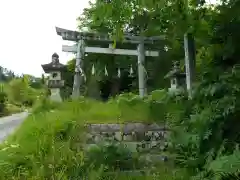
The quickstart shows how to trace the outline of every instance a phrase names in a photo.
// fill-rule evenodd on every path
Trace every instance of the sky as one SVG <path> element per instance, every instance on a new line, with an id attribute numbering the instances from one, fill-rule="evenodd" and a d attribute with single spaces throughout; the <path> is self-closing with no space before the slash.
<path id="1" fill-rule="evenodd" d="M 64 53 L 61 49 L 63 44 L 69 44 L 69 42 L 63 41 L 60 36 L 57 36 L 55 29 L 56 26 L 72 30 L 76 30 L 77 26 L 76 18 L 81 14 L 84 8 L 88 7 L 88 0 L 0 0 L 0 65 L 13 71 L 18 74 L 29 74 L 40 77 L 43 72 L 41 64 L 50 63 L 51 61 L 51 55 L 55 52 L 59 54 L 60 58 L 60 62 L 64 64 L 74 56 L 70 53 Z M 217 0 L 208 0 L 214 2 Z"/>
<path id="2" fill-rule="evenodd" d="M 69 44 L 69 42 L 64 42 L 56 33 L 55 28 L 56 26 L 72 30 L 76 30 L 77 26 L 76 18 L 81 14 L 84 8 L 88 7 L 88 0 L 1 0 L 0 3 L 0 65 L 13 71 L 18 74 L 29 74 L 40 77 L 43 72 L 41 64 L 50 63 L 52 54 L 55 52 L 60 56 L 59 61 L 64 64 L 73 56 L 71 53 L 64 53 L 61 49 L 63 44 Z"/>

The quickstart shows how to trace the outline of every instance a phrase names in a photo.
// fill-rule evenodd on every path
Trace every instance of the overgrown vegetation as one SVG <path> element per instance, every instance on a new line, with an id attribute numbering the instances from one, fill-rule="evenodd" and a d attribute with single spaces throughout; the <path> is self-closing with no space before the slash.
<path id="1" fill-rule="evenodd" d="M 239 69 L 236 67 L 223 74 L 215 74 L 212 76 L 209 74 L 203 79 L 201 84 L 195 89 L 195 94 L 192 100 L 184 100 L 182 95 L 173 101 L 180 106 L 185 106 L 180 112 L 179 110 L 180 116 L 171 118 L 168 122 L 171 123 L 171 127 L 175 130 L 173 145 L 173 150 L 176 154 L 176 162 L 179 166 L 187 168 L 190 174 L 194 176 L 197 179 L 237 179 L 239 176 L 239 169 L 240 169 L 238 156 L 239 152 L 238 148 L 239 144 L 238 120 L 239 116 L 239 76 Z M 172 113 L 173 111 L 168 112 Z"/>
<path id="2" fill-rule="evenodd" d="M 32 83 L 29 78 L 28 76 L 23 76 L 22 78 L 18 77 L 14 78 L 14 76 L 11 80 L 2 82 L 0 85 L 0 116 L 4 116 L 20 112 L 27 108 L 31 108 L 34 104 L 36 100 L 42 96 L 44 92 L 44 89 L 41 84 L 39 85 L 35 85 L 38 83 Z"/>
<path id="3" fill-rule="evenodd" d="M 83 16 L 79 18 L 80 22 L 80 28 L 85 27 L 92 31 L 111 32 L 114 37 L 121 39 L 122 33 L 130 33 L 136 35 L 154 36 L 159 34 L 166 36 L 167 60 L 178 60 L 182 65 L 184 60 L 183 39 L 184 32 L 191 33 L 195 36 L 196 46 L 197 77 L 194 97 L 190 100 L 184 95 L 178 95 L 166 99 L 164 107 L 168 107 L 166 111 L 166 121 L 174 131 L 172 139 L 172 152 L 176 154 L 176 166 L 187 168 L 189 174 L 194 179 L 237 179 L 239 176 L 239 152 L 238 148 L 239 140 L 239 134 L 236 129 L 238 129 L 239 107 L 238 101 L 239 95 L 238 69 L 239 59 L 239 20 L 238 16 L 240 0 L 219 1 L 218 4 L 210 5 L 207 1 L 163 0 L 133 1 L 123 0 L 104 1 L 98 0 L 95 3 L 91 4 L 91 8 L 86 9 Z M 161 67 L 156 67 L 157 71 L 161 71 Z"/>
<path id="4" fill-rule="evenodd" d="M 153 89 L 166 87 L 163 78 L 165 71 L 172 64 L 171 60 L 178 60 L 183 64 L 184 55 L 183 44 L 183 36 L 185 32 L 190 32 L 195 36 L 197 53 L 197 72 L 196 85 L 193 90 L 193 96 L 190 100 L 185 93 L 169 94 L 164 90 L 156 90 L 144 99 L 139 99 L 139 97 L 131 93 L 119 95 L 105 103 L 82 98 L 77 101 L 67 101 L 63 103 L 56 103 L 50 102 L 44 98 L 35 104 L 33 112 L 13 136 L 9 137 L 8 141 L 1 145 L 0 156 L 0 179 L 127 179 L 159 179 L 186 180 L 190 179 L 209 180 L 223 180 L 240 179 L 240 154 L 239 150 L 240 136 L 239 132 L 240 100 L 239 40 L 239 0 L 221 1 L 218 5 L 211 6 L 203 1 L 198 2 L 179 0 L 153 0 L 139 1 L 117 0 L 108 1 L 98 0 L 83 12 L 85 13 L 78 19 L 81 23 L 80 28 L 85 27 L 90 31 L 109 32 L 116 38 L 121 38 L 123 32 L 138 35 L 153 36 L 163 34 L 166 38 L 164 44 L 167 49 L 163 52 L 162 59 L 147 59 L 146 69 L 149 73 L 148 85 Z M 131 121 L 154 122 L 165 122 L 172 131 L 169 141 L 169 146 L 168 150 L 175 158 L 173 166 L 165 164 L 156 168 L 155 171 L 138 177 L 132 177 L 120 174 L 119 170 L 127 167 L 132 170 L 138 167 L 139 163 L 137 158 L 126 149 L 114 145 L 99 147 L 88 152 L 83 151 L 84 139 L 84 123 L 102 123 L 117 122 L 122 123 Z M 103 70 L 106 63 L 109 70 L 109 78 L 115 75 L 116 66 L 126 70 L 136 59 L 124 57 L 125 58 L 89 55 L 84 63 L 85 72 L 89 78 L 93 63 L 99 71 L 95 77 L 103 80 Z M 21 103 L 32 101 L 31 94 L 28 98 L 24 92 L 20 98 L 13 91 L 11 97 L 0 91 L 0 110 L 6 102 L 6 97 L 10 97 Z M 69 62 L 70 72 L 74 67 L 74 60 Z M 69 74 L 68 86 L 71 87 L 72 82 Z M 108 171 L 114 172 L 111 175 L 107 174 Z M 106 154 L 106 158 L 102 158 L 102 154 Z M 133 86 L 134 91 L 138 86 Z M 32 91 L 27 89 L 28 94 Z"/>
<path id="5" fill-rule="evenodd" d="M 122 168 L 127 168 L 128 165 L 131 170 L 137 167 L 138 161 L 133 159 L 134 155 L 129 154 L 127 149 L 119 149 L 115 146 L 103 146 L 91 151 L 85 153 L 83 146 L 84 144 L 84 123 L 101 123 L 118 122 L 123 123 L 127 121 L 148 121 L 162 122 L 163 119 L 149 118 L 149 114 L 153 114 L 152 102 L 157 110 L 155 113 L 156 117 L 163 117 L 168 125 L 172 130 L 172 135 L 169 139 L 170 145 L 168 150 L 176 156 L 174 168 L 165 164 L 155 170 L 155 177 L 160 172 L 159 178 L 163 176 L 162 171 L 164 170 L 166 179 L 189 179 L 190 176 L 195 179 L 202 179 L 231 178 L 235 179 L 239 176 L 238 172 L 239 168 L 239 152 L 238 147 L 239 139 L 237 122 L 239 110 L 239 87 L 235 85 L 239 80 L 239 70 L 235 67 L 225 75 L 206 76 L 201 84 L 197 86 L 193 97 L 190 101 L 184 94 L 169 94 L 162 90 L 154 91 L 149 96 L 142 100 L 133 94 L 124 94 L 106 103 L 99 102 L 94 100 L 80 99 L 77 101 L 68 101 L 64 103 L 54 103 L 44 99 L 40 104 L 35 106 L 33 113 L 24 123 L 16 133 L 8 139 L 6 143 L 2 145 L 0 153 L 1 159 L 0 167 L 1 171 L 1 179 L 7 179 L 10 177 L 15 177 L 15 179 L 28 178 L 49 179 L 54 178 L 73 179 L 88 177 L 95 175 L 94 178 L 103 177 L 112 179 L 123 178 L 123 174 L 117 172 Z M 149 175 L 145 174 L 142 178 L 149 179 L 155 179 Z M 106 158 L 100 158 L 104 151 Z M 116 172 L 112 174 L 106 174 L 107 171 Z M 172 174 L 172 172 L 178 171 L 177 175 Z M 127 163 L 127 165 L 120 165 Z"/>
<path id="6" fill-rule="evenodd" d="M 118 122 L 123 123 L 131 121 L 141 121 L 140 117 L 144 118 L 148 116 L 147 106 L 143 104 L 149 102 L 152 97 L 151 95 L 141 106 L 139 96 L 127 94 L 119 97 L 106 103 L 84 99 L 80 99 L 77 101 L 67 101 L 63 103 L 56 103 L 43 99 L 34 107 L 33 112 L 15 133 L 5 143 L 1 145 L 0 156 L 0 179 L 7 179 L 11 178 L 16 179 L 26 178 L 27 179 L 87 179 L 91 178 L 95 179 L 99 178 L 118 179 L 128 179 L 127 176 L 118 171 L 124 169 L 132 170 L 140 168 L 143 164 L 138 162 L 137 154 L 133 154 L 126 148 L 112 144 L 108 146 L 103 145 L 86 152 L 84 150 L 84 144 L 85 140 L 84 135 L 84 124 L 89 122 L 98 123 Z M 181 179 L 179 174 L 174 175 L 169 168 L 162 166 L 161 176 L 166 176 L 166 179 L 172 179 L 177 176 Z M 140 178 L 151 180 L 154 176 L 150 173 Z M 166 94 L 161 91 L 157 93 L 161 97 Z M 140 177 L 140 175 L 129 177 L 135 179 Z M 128 107 L 127 113 L 123 114 L 121 113 Z M 141 120 L 148 122 L 145 118 Z M 138 99 L 138 103 L 134 102 Z M 157 176 L 157 171 L 154 175 Z"/>

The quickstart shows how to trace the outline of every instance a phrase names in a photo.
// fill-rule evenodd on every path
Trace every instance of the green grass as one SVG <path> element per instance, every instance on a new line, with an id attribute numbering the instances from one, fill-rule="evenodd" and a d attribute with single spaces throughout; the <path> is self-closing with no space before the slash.
<path id="1" fill-rule="evenodd" d="M 24 110 L 24 107 L 15 105 L 13 104 L 6 104 L 6 109 L 8 114 L 13 114 L 21 112 Z"/>
<path id="2" fill-rule="evenodd" d="M 137 122 L 153 122 L 153 121 L 149 116 L 148 111 L 146 107 L 146 105 L 142 104 L 132 105 L 122 103 L 118 103 L 115 101 L 111 101 L 107 103 L 91 100 L 81 100 L 78 102 L 74 101 L 72 102 L 68 101 L 70 102 L 60 103 L 61 104 L 55 103 L 57 107 L 58 108 L 52 108 L 56 115 L 57 114 L 62 112 L 63 111 L 68 114 L 68 116 L 74 115 L 74 116 L 78 118 L 78 120 L 84 123 L 114 123 Z"/>
<path id="3" fill-rule="evenodd" d="M 53 112 L 34 113 L 28 117 L 28 118 L 21 126 L 14 135 L 10 136 L 7 141 L 1 146 L 0 157 L 0 179 L 11 179 L 12 176 L 16 179 L 25 179 L 29 178 L 38 179 L 44 179 L 52 176 L 57 177 L 59 173 L 66 173 L 64 169 L 69 168 L 68 172 L 74 166 L 81 162 L 81 153 L 78 157 L 76 150 L 73 150 L 73 146 L 79 142 L 78 135 L 81 136 L 82 122 L 77 120 L 76 112 L 73 107 L 73 111 L 67 110 L 60 110 L 56 110 Z"/>
<path id="4" fill-rule="evenodd" d="M 84 179 L 84 175 L 89 177 L 86 179 L 100 179 L 96 177 L 103 176 L 102 172 L 98 172 L 85 164 L 84 157 L 84 153 L 82 145 L 84 142 L 84 123 L 125 123 L 130 121 L 147 122 L 151 121 L 145 104 L 137 103 L 130 104 L 121 102 L 117 100 L 113 100 L 107 103 L 104 103 L 91 100 L 80 99 L 79 101 L 66 102 L 62 103 L 55 103 L 45 100 L 34 106 L 33 112 L 17 130 L 14 134 L 9 137 L 0 147 L 0 180 L 11 179 L 17 180 L 26 179 L 38 180 L 53 179 Z M 164 172 L 169 178 L 165 180 L 173 180 L 171 172 Z M 113 179 L 133 179 L 122 175 L 119 177 Z M 142 179 L 153 179 L 155 178 L 146 176 Z"/>
<path id="5" fill-rule="evenodd" d="M 49 177 L 52 173 L 55 175 L 64 171 L 64 169 L 60 170 L 60 166 L 66 167 L 68 172 L 73 169 L 69 167 L 75 166 L 78 167 L 81 162 L 81 154 L 82 151 L 77 148 L 82 139 L 83 125 L 85 123 L 106 123 L 113 122 L 122 123 L 127 122 L 123 119 L 134 120 L 140 120 L 145 121 L 144 116 L 134 116 L 135 110 L 129 114 L 126 113 L 122 114 L 116 103 L 103 103 L 90 100 L 81 100 L 77 102 L 53 103 L 47 101 L 42 105 L 35 105 L 33 112 L 21 126 L 14 135 L 10 136 L 6 142 L 1 146 L 0 155 L 0 175 L 1 179 L 7 179 L 12 176 L 18 179 L 22 176 L 31 177 L 36 174 L 41 180 L 41 178 Z M 52 165 L 54 168 L 54 173 L 51 167 Z M 77 153 L 81 153 L 78 157 Z M 68 174 L 66 171 L 64 174 Z"/>
<path id="6" fill-rule="evenodd" d="M 4 109 L 0 109 L 0 117 L 5 116 L 6 116 L 24 111 L 25 109 L 29 109 L 35 102 L 38 98 L 39 97 L 43 95 L 44 89 L 37 89 L 31 88 L 28 84 L 24 84 L 22 80 L 20 79 L 14 79 L 10 82 L 6 83 L 0 83 L 0 100 L 2 105 L 4 105 Z"/>

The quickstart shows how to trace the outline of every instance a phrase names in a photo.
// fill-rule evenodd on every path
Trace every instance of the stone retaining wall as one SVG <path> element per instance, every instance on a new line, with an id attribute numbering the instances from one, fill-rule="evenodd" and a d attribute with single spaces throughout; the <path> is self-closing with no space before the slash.
<path id="1" fill-rule="evenodd" d="M 166 138 L 169 132 L 164 125 L 155 124 L 133 123 L 129 123 L 125 124 L 86 124 L 87 132 L 87 141 L 88 147 L 92 145 L 97 144 L 103 142 L 120 142 L 124 144 L 131 150 L 135 152 L 150 154 L 158 154 L 165 150 L 167 146 Z"/>

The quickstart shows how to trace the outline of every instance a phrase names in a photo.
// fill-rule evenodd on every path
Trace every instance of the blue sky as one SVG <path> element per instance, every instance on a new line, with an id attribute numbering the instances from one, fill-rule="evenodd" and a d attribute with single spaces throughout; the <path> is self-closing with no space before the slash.
<path id="1" fill-rule="evenodd" d="M 19 74 L 24 73 L 40 76 L 43 72 L 40 64 L 49 63 L 51 60 L 51 55 L 56 51 L 60 57 L 60 62 L 64 63 L 72 57 L 73 55 L 62 52 L 61 49 L 62 44 L 69 44 L 63 41 L 60 37 L 56 35 L 55 26 L 58 26 L 63 28 L 75 30 L 77 26 L 76 18 L 82 13 L 83 8 L 88 7 L 88 0 L 0 0 L 0 65 L 6 68 L 8 68 Z"/>

